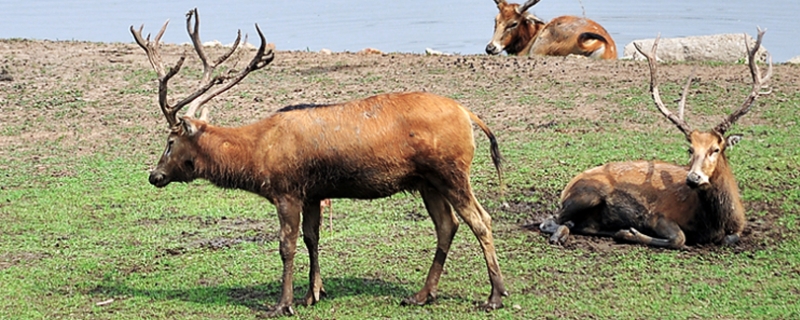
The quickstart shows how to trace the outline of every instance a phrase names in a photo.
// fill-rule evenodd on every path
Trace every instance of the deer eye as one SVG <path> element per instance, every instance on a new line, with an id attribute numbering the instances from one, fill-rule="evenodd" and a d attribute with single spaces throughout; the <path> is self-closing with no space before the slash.
<path id="1" fill-rule="evenodd" d="M 512 29 L 517 27 L 519 23 L 515 21 L 515 22 L 510 23 L 507 27 L 507 29 Z"/>
<path id="2" fill-rule="evenodd" d="M 174 140 L 169 140 L 168 143 L 165 153 L 165 156 L 169 156 L 174 143 Z"/>
<path id="3" fill-rule="evenodd" d="M 720 148 L 716 148 L 713 150 L 713 154 L 716 154 L 720 152 Z"/>

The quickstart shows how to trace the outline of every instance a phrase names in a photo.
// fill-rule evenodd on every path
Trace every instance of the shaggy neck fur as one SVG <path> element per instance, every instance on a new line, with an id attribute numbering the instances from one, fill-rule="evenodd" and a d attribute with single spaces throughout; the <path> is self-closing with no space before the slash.
<path id="1" fill-rule="evenodd" d="M 512 42 L 505 49 L 509 55 L 528 55 L 540 28 L 537 27 L 536 23 L 526 19 L 523 19 L 520 23 L 516 36 Z"/>
<path id="2" fill-rule="evenodd" d="M 739 191 L 726 158 L 723 153 L 716 166 L 716 173 L 712 176 L 710 181 L 711 187 L 706 190 L 698 190 L 698 194 L 703 208 L 702 212 L 696 216 L 696 221 L 700 227 L 711 232 L 699 236 L 708 238 L 697 240 L 701 242 L 719 242 L 727 233 L 740 228 L 744 221 L 740 221 L 742 216 L 743 206 L 740 199 Z"/>

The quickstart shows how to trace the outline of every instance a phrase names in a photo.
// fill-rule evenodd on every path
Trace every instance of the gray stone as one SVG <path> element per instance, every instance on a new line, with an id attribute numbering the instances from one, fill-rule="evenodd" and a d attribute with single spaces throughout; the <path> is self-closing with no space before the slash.
<path id="1" fill-rule="evenodd" d="M 6 68 L 2 68 L 1 70 L 0 68 L 0 81 L 13 81 L 13 78 L 10 74 Z"/>
<path id="2" fill-rule="evenodd" d="M 798 56 L 796 56 L 788 60 L 787 63 L 794 64 L 800 64 L 800 55 Z"/>
<path id="3" fill-rule="evenodd" d="M 657 60 L 662 61 L 714 61 L 729 62 L 746 61 L 745 36 L 749 46 L 753 46 L 756 42 L 750 35 L 742 34 L 716 34 L 718 35 L 695 36 L 679 38 L 660 38 L 657 50 Z M 633 43 L 639 43 L 643 50 L 650 50 L 655 38 L 635 40 L 624 47 L 623 59 L 646 60 L 635 48 Z M 766 61 L 767 51 L 762 45 L 756 55 L 758 61 Z"/>

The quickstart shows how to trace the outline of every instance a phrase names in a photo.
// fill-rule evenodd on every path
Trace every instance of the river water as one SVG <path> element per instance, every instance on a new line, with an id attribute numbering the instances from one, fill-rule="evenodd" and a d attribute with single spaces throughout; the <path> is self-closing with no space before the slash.
<path id="1" fill-rule="evenodd" d="M 391 1 L 371 0 L 219 1 L 198 0 L 188 1 L 140 0 L 136 1 L 36 0 L 0 0 L 0 38 L 19 38 L 108 42 L 133 42 L 128 27 L 145 23 L 145 32 L 156 33 L 164 21 L 170 18 L 171 24 L 162 42 L 183 43 L 189 41 L 184 28 L 184 13 L 197 6 L 201 17 L 201 36 L 203 41 L 216 40 L 229 44 L 235 37 L 235 29 L 241 29 L 245 33 L 254 34 L 253 23 L 259 24 L 270 42 L 282 50 L 318 50 L 325 48 L 335 51 L 357 51 L 370 46 L 386 52 L 407 52 L 422 53 L 428 48 L 451 53 L 481 54 L 492 33 L 493 19 L 498 10 L 492 0 L 413 0 Z M 800 55 L 800 0 L 726 0 L 683 0 L 661 1 L 633 0 L 544 0 L 532 8 L 533 13 L 546 20 L 561 15 L 584 15 L 597 21 L 607 29 L 617 43 L 620 56 L 624 45 L 635 39 L 651 38 L 660 32 L 664 38 L 723 33 L 747 33 L 755 37 L 757 26 L 768 29 L 763 45 L 771 52 L 776 63 Z"/>

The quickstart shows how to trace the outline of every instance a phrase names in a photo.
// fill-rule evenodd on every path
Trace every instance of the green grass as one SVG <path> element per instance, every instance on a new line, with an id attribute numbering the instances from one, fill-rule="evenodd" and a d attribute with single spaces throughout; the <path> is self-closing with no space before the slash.
<path id="1" fill-rule="evenodd" d="M 674 251 L 619 244 L 599 239 L 596 244 L 567 248 L 550 246 L 543 235 L 521 228 L 535 215 L 554 211 L 559 191 L 572 176 L 588 168 L 611 161 L 655 159 L 685 164 L 687 144 L 675 129 L 655 126 L 665 121 L 655 114 L 639 84 L 589 97 L 619 107 L 620 113 L 591 121 L 550 115 L 554 126 L 526 131 L 496 130 L 505 160 L 506 202 L 529 204 L 521 210 L 503 209 L 485 137 L 476 134 L 477 148 L 472 175 L 477 196 L 494 217 L 494 235 L 501 268 L 511 296 L 504 300 L 505 308 L 487 314 L 475 308 L 491 291 L 479 243 L 463 223 L 456 237 L 439 286 L 439 300 L 425 307 L 400 307 L 400 301 L 421 288 L 436 245 L 433 226 L 417 194 L 402 194 L 374 201 L 334 200 L 334 233 L 328 232 L 327 215 L 323 221 L 320 254 L 323 280 L 328 297 L 312 307 L 295 307 L 299 319 L 414 318 L 418 319 L 641 318 L 676 319 L 696 318 L 787 319 L 800 317 L 800 152 L 797 147 L 797 113 L 800 93 L 777 93 L 760 100 L 762 124 L 734 127 L 732 131 L 745 133 L 745 140 L 727 153 L 748 207 L 750 220 L 772 219 L 778 232 L 772 238 L 756 239 L 752 249 L 720 248 Z M 90 153 L 82 145 L 58 140 L 37 140 L 0 149 L 0 307 L 0 318 L 206 319 L 211 318 L 257 318 L 279 297 L 281 261 L 278 252 L 278 222 L 274 207 L 265 200 L 241 191 L 220 189 L 201 181 L 158 189 L 147 184 L 147 170 L 161 151 L 164 134 L 133 122 L 146 111 L 105 113 L 103 120 L 116 125 Z M 10 101 L 22 101 L 21 109 L 47 107 L 65 110 L 82 109 L 82 91 L 58 90 L 47 93 L 21 93 Z M 521 105 L 546 104 L 556 109 L 574 108 L 579 98 L 572 92 L 545 95 L 533 90 L 502 98 Z M 308 284 L 308 255 L 301 240 L 295 262 L 295 298 L 302 298 Z M 146 73 L 131 73 L 126 87 L 111 92 L 150 98 Z M 472 91 L 452 90 L 455 98 L 478 101 L 490 108 L 498 97 L 488 89 L 478 88 Z M 14 123 L 0 131 L 3 136 L 23 138 L 37 127 Z M 231 111 L 240 105 L 220 102 L 216 106 L 233 114 L 231 118 L 246 118 L 246 114 Z M 296 79 L 330 86 L 329 78 L 323 75 Z M 725 90 L 712 87 L 702 101 L 722 96 Z M 619 121 L 638 121 L 649 128 L 619 127 Z M 381 82 L 389 79 L 371 76 L 349 81 Z M 721 107 L 712 105 L 697 113 L 715 115 Z M 288 91 L 279 87 L 273 91 L 279 101 Z M 58 119 L 58 112 L 41 114 L 47 121 Z M 250 92 L 238 97 L 252 101 Z M 441 77 L 437 68 L 427 72 Z M 547 80 L 549 88 L 561 88 Z"/>
<path id="2" fill-rule="evenodd" d="M 108 154 L 53 160 L 43 175 L 35 164 L 6 160 L 1 167 L 15 167 L 14 174 L 5 169 L 0 180 L 5 189 L 0 209 L 5 223 L 0 228 L 0 297 L 0 313 L 23 318 L 114 317 L 250 317 L 279 296 L 280 259 L 277 253 L 277 222 L 272 205 L 255 196 L 235 190 L 222 190 L 202 182 L 155 189 L 146 183 L 146 173 L 136 157 L 113 160 Z M 795 233 L 768 250 L 740 253 L 722 249 L 709 256 L 643 248 L 599 253 L 550 247 L 539 234 L 520 231 L 515 225 L 522 216 L 501 212 L 485 194 L 495 182 L 483 141 L 481 147 L 475 162 L 475 186 L 495 216 L 495 237 L 502 268 L 511 296 L 505 300 L 506 308 L 492 313 L 493 317 L 561 316 L 642 318 L 657 315 L 664 318 L 711 317 L 740 318 L 790 318 L 798 315 L 797 289 L 800 285 L 800 244 Z M 432 227 L 417 196 L 405 193 L 388 199 L 369 201 L 335 200 L 334 234 L 322 231 L 321 260 L 328 298 L 312 308 L 297 307 L 300 317 L 339 318 L 389 317 L 482 318 L 486 316 L 472 307 L 487 296 L 489 288 L 478 244 L 465 226 L 459 231 L 440 286 L 439 302 L 423 308 L 400 308 L 399 301 L 420 287 L 436 245 Z M 576 141 L 572 135 L 538 134 L 524 143 L 506 143 L 507 177 L 514 199 L 515 186 L 532 186 L 547 193 L 556 192 L 575 171 L 608 161 L 652 157 L 649 145 L 661 141 L 661 134 L 624 132 L 586 134 Z M 778 194 L 750 192 L 752 187 L 771 184 L 774 179 L 798 186 L 797 176 L 782 178 L 782 170 L 798 170 L 797 163 L 774 164 L 774 171 L 736 170 L 748 201 L 775 200 L 797 203 L 798 190 L 781 190 Z M 733 164 L 751 158 L 749 166 L 762 166 L 776 149 L 743 142 L 731 155 Z M 296 297 L 301 297 L 307 284 L 307 258 L 301 242 L 295 270 Z M 683 161 L 682 141 L 676 137 L 661 156 L 666 160 Z M 790 230 L 796 230 L 798 207 L 789 205 L 785 212 L 794 216 Z M 47 173 L 66 169 L 70 171 L 65 177 Z M 94 304 L 111 298 L 116 300 L 105 307 Z M 768 144 L 790 143 L 777 137 Z M 548 170 L 531 170 L 531 162 Z M 212 240 L 230 245 L 214 246 Z"/>

